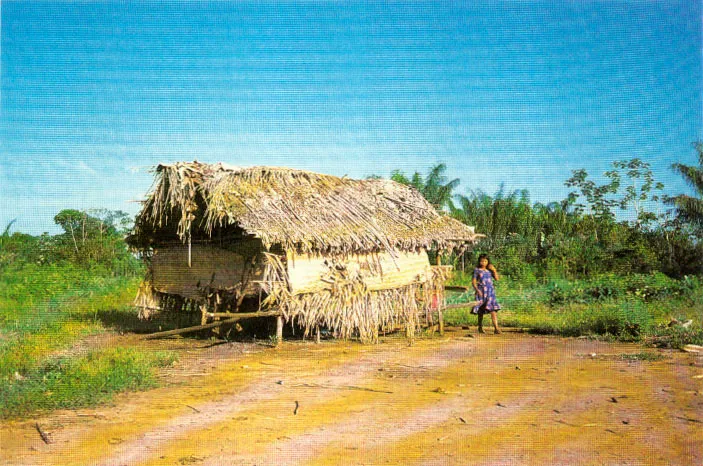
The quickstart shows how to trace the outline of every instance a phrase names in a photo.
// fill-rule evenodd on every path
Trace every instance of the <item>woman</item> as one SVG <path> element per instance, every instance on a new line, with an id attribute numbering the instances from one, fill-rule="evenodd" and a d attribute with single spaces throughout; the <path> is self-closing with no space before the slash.
<path id="1" fill-rule="evenodd" d="M 485 313 L 490 313 L 496 335 L 502 333 L 498 326 L 497 317 L 497 313 L 501 308 L 496 299 L 495 290 L 493 280 L 499 280 L 499 276 L 497 270 L 491 263 L 489 258 L 485 253 L 479 256 L 477 267 L 474 269 L 472 285 L 476 293 L 477 306 L 473 306 L 472 313 L 478 315 L 478 333 L 485 333 L 483 329 L 483 317 Z"/>

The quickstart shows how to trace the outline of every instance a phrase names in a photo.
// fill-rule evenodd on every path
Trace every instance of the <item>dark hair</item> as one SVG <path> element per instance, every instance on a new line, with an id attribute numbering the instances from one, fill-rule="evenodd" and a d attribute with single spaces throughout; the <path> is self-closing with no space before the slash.
<path id="1" fill-rule="evenodd" d="M 480 263 L 482 259 L 484 259 L 488 260 L 488 265 L 491 265 L 491 262 L 489 256 L 486 254 L 480 254 L 477 261 L 477 267 L 480 267 L 481 264 Z"/>
<path id="2" fill-rule="evenodd" d="M 488 262 L 487 267 L 491 265 L 490 257 L 486 254 L 480 254 L 478 258 L 477 264 L 477 268 L 480 268 L 481 264 L 480 265 L 481 260 L 485 258 Z M 493 270 L 488 269 L 491 275 L 495 280 L 496 278 L 496 272 Z"/>

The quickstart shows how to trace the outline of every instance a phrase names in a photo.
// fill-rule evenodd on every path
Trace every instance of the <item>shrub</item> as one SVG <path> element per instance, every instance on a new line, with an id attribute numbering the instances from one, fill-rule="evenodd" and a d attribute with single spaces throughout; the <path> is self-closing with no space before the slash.
<path id="1" fill-rule="evenodd" d="M 703 345 L 703 330 L 700 326 L 696 327 L 684 328 L 680 326 L 667 327 L 665 326 L 658 326 L 651 337 L 647 338 L 647 342 L 655 346 L 679 349 L 688 344 Z"/>
<path id="2" fill-rule="evenodd" d="M 569 282 L 555 282 L 548 286 L 547 294 L 548 304 L 553 307 L 569 304 L 581 304 L 586 302 L 584 295 L 584 291 L 579 282 L 567 283 Z"/>
<path id="3" fill-rule="evenodd" d="M 626 277 L 624 281 L 624 288 L 627 293 L 645 302 L 650 302 L 657 299 L 687 297 L 691 295 L 696 289 L 700 287 L 700 281 L 694 277 L 687 277 L 682 280 L 675 280 L 661 273 L 656 273 L 652 274 L 644 275 L 639 274 Z"/>

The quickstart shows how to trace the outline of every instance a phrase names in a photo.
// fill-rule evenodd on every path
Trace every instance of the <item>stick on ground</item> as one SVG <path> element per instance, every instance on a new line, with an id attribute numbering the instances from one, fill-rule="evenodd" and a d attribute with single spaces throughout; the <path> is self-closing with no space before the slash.
<path id="1" fill-rule="evenodd" d="M 47 444 L 51 444 L 52 442 L 48 434 L 44 431 L 42 429 L 39 424 L 40 423 L 35 423 L 35 426 L 43 441 Z"/>

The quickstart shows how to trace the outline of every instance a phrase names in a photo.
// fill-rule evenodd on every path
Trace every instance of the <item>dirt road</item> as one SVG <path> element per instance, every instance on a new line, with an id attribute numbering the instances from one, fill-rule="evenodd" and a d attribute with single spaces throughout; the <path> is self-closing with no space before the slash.
<path id="1" fill-rule="evenodd" d="M 703 358 L 695 354 L 649 349 L 640 346 L 509 333 L 466 337 L 467 331 L 451 330 L 445 336 L 418 340 L 411 346 L 402 338 L 390 338 L 376 346 L 334 341 L 320 343 L 286 342 L 279 349 L 239 344 L 195 348 L 193 343 L 143 343 L 157 345 L 192 345 L 180 348 L 181 362 L 166 374 L 167 387 L 118 397 L 113 406 L 57 413 L 2 425 L 0 461 L 4 464 L 98 464 L 102 465 L 145 464 L 262 465 L 321 464 L 703 464 Z M 44 444 L 36 430 L 36 422 L 51 436 L 52 444 Z M 642 353 L 661 356 L 659 360 L 641 360 Z"/>

